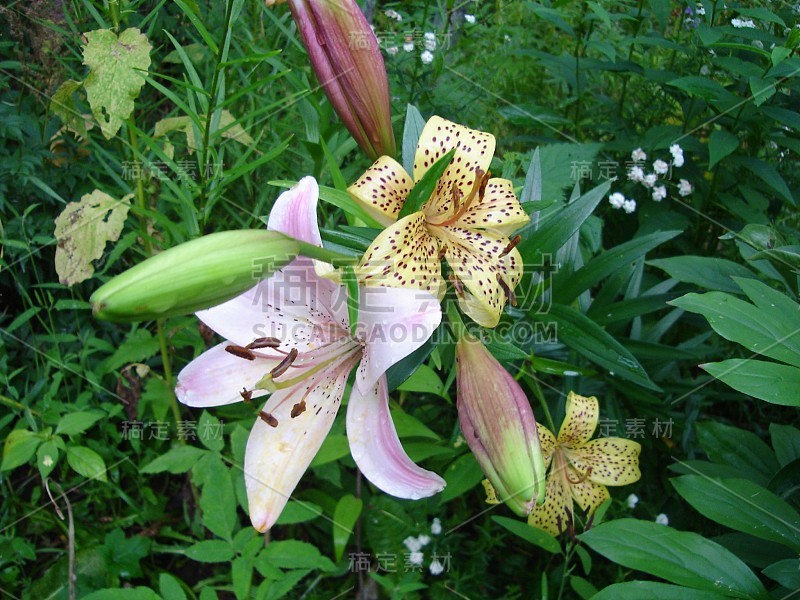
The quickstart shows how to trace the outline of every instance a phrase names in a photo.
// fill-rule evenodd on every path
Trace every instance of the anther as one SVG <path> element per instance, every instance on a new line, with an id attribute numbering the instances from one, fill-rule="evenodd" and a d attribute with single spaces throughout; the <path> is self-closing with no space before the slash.
<path id="1" fill-rule="evenodd" d="M 224 348 L 227 352 L 235 356 L 248 360 L 254 360 L 257 356 L 250 349 L 245 347 L 234 345 L 229 345 Z"/>
<path id="2" fill-rule="evenodd" d="M 449 277 L 449 280 L 458 296 L 464 296 L 464 288 L 463 284 L 455 275 L 451 274 Z"/>
<path id="3" fill-rule="evenodd" d="M 244 402 L 248 403 L 251 401 L 253 392 L 252 390 L 247 390 L 247 389 L 243 387 L 243 389 L 240 393 L 241 396 Z"/>
<path id="4" fill-rule="evenodd" d="M 481 180 L 480 187 L 478 193 L 479 200 L 483 200 L 485 194 L 485 190 L 491 175 L 489 170 L 483 175 Z"/>
<path id="5" fill-rule="evenodd" d="M 520 243 L 521 239 L 521 235 L 516 235 L 511 239 L 509 243 L 504 249 L 499 256 L 501 258 L 508 254 Z"/>
<path id="6" fill-rule="evenodd" d="M 508 301 L 511 306 L 517 306 L 517 300 L 515 295 L 511 289 L 502 277 L 499 272 L 495 275 L 497 276 L 497 280 L 503 291 L 507 297 Z"/>
<path id="7" fill-rule="evenodd" d="M 287 371 L 297 357 L 298 356 L 298 352 L 296 348 L 292 348 L 286 357 L 274 368 L 270 372 L 273 379 L 279 377 Z"/>
<path id="8" fill-rule="evenodd" d="M 278 420 L 272 415 L 262 410 L 259 412 L 259 416 L 265 423 L 274 428 L 278 426 Z"/>
<path id="9" fill-rule="evenodd" d="M 262 337 L 254 340 L 248 344 L 247 344 L 246 348 L 252 350 L 266 348 L 278 348 L 281 344 L 281 340 L 277 338 L 273 337 Z"/>
<path id="10" fill-rule="evenodd" d="M 291 418 L 295 418 L 301 414 L 306 411 L 306 404 L 304 400 L 301 401 L 293 406 L 290 414 Z"/>

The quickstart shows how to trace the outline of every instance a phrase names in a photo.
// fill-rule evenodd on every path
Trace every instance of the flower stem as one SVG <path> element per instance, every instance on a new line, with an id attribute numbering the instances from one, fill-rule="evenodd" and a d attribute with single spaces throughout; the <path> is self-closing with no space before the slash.
<path id="1" fill-rule="evenodd" d="M 466 328 L 459 314 L 455 302 L 448 302 L 446 312 L 450 326 L 457 343 L 466 332 Z"/>
<path id="2" fill-rule="evenodd" d="M 325 262 L 335 266 L 350 266 L 358 263 L 358 257 L 319 247 L 309 243 L 297 240 L 300 250 L 300 255 Z"/>
<path id="3" fill-rule="evenodd" d="M 526 382 L 532 388 L 533 392 L 540 404 L 544 413 L 547 424 L 553 435 L 556 435 L 556 431 L 553 419 L 550 410 L 535 374 L 529 374 L 524 372 L 523 376 Z"/>
<path id="4" fill-rule="evenodd" d="M 180 408 L 175 395 L 172 378 L 172 372 L 171 357 L 169 353 L 165 329 L 165 320 L 161 319 L 157 321 L 157 331 L 164 374 L 164 379 L 169 390 L 170 404 L 171 411 L 177 428 L 181 418 Z M 180 441 L 185 444 L 185 440 L 182 436 L 178 436 Z"/>

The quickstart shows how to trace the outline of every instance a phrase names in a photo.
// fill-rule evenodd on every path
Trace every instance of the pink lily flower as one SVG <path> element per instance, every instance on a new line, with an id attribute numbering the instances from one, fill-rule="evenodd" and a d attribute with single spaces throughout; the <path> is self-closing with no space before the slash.
<path id="1" fill-rule="evenodd" d="M 351 334 L 345 288 L 316 275 L 312 260 L 302 256 L 237 298 L 196 314 L 204 323 L 228 340 L 210 349 L 187 365 L 179 374 L 176 389 L 178 399 L 189 406 L 204 407 L 227 404 L 271 394 L 255 423 L 247 443 L 244 470 L 252 525 L 262 533 L 272 527 L 328 433 L 339 408 L 351 369 L 359 365 L 347 408 L 346 427 L 352 456 L 365 477 L 381 490 L 399 498 L 417 499 L 439 493 L 445 486 L 443 478 L 414 464 L 403 450 L 389 412 L 385 370 L 421 346 L 441 322 L 441 308 L 435 296 L 415 289 L 360 288 L 357 333 Z M 271 212 L 267 228 L 318 246 L 322 245 L 316 218 L 318 187 L 314 178 L 308 176 L 278 198 Z"/>

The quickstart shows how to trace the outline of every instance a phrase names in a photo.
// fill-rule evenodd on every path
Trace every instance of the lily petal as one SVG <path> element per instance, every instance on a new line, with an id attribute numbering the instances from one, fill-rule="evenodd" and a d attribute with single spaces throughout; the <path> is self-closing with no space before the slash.
<path id="1" fill-rule="evenodd" d="M 595 483 L 589 479 L 585 479 L 577 483 L 570 483 L 570 489 L 572 496 L 581 509 L 587 512 L 592 512 L 598 508 L 602 503 L 610 497 L 608 490 L 605 486 Z M 581 477 L 575 470 L 570 468 L 570 478 Z"/>
<path id="2" fill-rule="evenodd" d="M 282 193 L 275 202 L 270 212 L 267 228 L 274 231 L 278 231 L 297 239 L 321 247 L 322 243 L 317 221 L 317 207 L 319 195 L 318 183 L 312 176 L 306 176 L 288 190 Z"/>
<path id="3" fill-rule="evenodd" d="M 389 156 L 382 156 L 353 184 L 348 188 L 348 192 L 361 203 L 376 220 L 383 226 L 387 226 L 394 222 L 414 184 L 410 176 L 398 162 Z"/>
<path id="4" fill-rule="evenodd" d="M 545 463 L 545 468 L 549 468 L 553 455 L 556 444 L 556 439 L 553 433 L 546 427 L 538 423 L 537 426 L 541 449 Z"/>
<path id="5" fill-rule="evenodd" d="M 440 303 L 436 297 L 427 292 L 410 288 L 360 287 L 359 292 L 359 336 L 365 344 L 363 356 L 357 375 L 356 383 L 362 394 L 368 393 L 387 369 L 419 348 L 427 341 L 441 322 L 442 313 Z"/>
<path id="6" fill-rule="evenodd" d="M 561 476 L 557 473 L 551 473 L 547 480 L 544 503 L 540 505 L 534 505 L 533 509 L 528 518 L 528 524 L 543 530 L 555 536 L 564 531 L 572 520 L 572 500 Z"/>
<path id="7" fill-rule="evenodd" d="M 274 359 L 257 358 L 252 361 L 232 355 L 224 349 L 230 343 L 224 342 L 208 350 L 193 360 L 178 374 L 175 392 L 179 401 L 191 407 L 206 407 L 224 405 L 242 401 L 240 391 L 244 388 L 251 390 L 259 380 L 278 364 L 278 360 Z M 251 397 L 255 398 L 266 394 L 263 390 L 254 390 Z"/>
<path id="8" fill-rule="evenodd" d="M 474 184 L 477 171 L 487 172 L 495 149 L 495 138 L 491 134 L 471 129 L 434 115 L 427 122 L 419 139 L 414 161 L 413 174 L 414 181 L 418 182 L 432 165 L 442 156 L 452 149 L 456 149 L 453 159 L 441 178 L 426 210 L 429 216 L 446 213 L 451 207 L 451 190 L 454 183 L 463 197 L 467 197 Z"/>
<path id="9" fill-rule="evenodd" d="M 457 290 L 460 308 L 479 325 L 490 328 L 497 325 L 504 306 L 508 300 L 506 289 L 511 290 L 515 288 L 522 276 L 522 259 L 516 248 L 501 257 L 509 242 L 507 238 L 492 232 L 452 227 L 440 227 L 441 241 L 446 248 L 445 256 L 455 276 L 463 285 L 463 291 Z M 497 277 L 503 280 L 502 285 Z"/>
<path id="10" fill-rule="evenodd" d="M 583 397 L 570 391 L 566 399 L 565 414 L 558 436 L 558 442 L 572 448 L 578 448 L 590 440 L 596 428 L 599 415 L 599 405 L 596 397 Z"/>
<path id="11" fill-rule="evenodd" d="M 437 242 L 428 232 L 424 213 L 420 211 L 404 217 L 378 235 L 365 253 L 360 264 L 355 270 L 362 285 L 369 286 L 409 287 L 428 291 L 437 295 L 442 291 L 441 266 L 438 254 L 439 247 Z"/>
<path id="12" fill-rule="evenodd" d="M 641 476 L 638 461 L 641 447 L 639 443 L 628 439 L 611 437 L 595 439 L 578 448 L 565 450 L 571 463 L 578 470 L 586 474 L 591 467 L 588 479 L 598 484 L 615 486 L 620 485 L 625 485 L 638 481 Z"/>
<path id="13" fill-rule="evenodd" d="M 322 444 L 332 425 L 339 408 L 349 370 L 337 364 L 325 373 L 312 385 L 304 399 L 303 394 L 310 382 L 304 382 L 295 387 L 274 392 L 263 409 L 277 420 L 277 427 L 272 427 L 258 417 L 251 432 L 246 446 L 244 472 L 250 515 L 253 526 L 259 531 L 264 532 L 272 527 L 285 506 L 298 483 Z M 303 399 L 306 404 L 306 410 L 292 419 L 291 414 L 293 407 Z"/>
<path id="14" fill-rule="evenodd" d="M 523 210 L 514 192 L 513 184 L 509 179 L 493 178 L 488 181 L 483 198 L 477 202 L 473 202 L 464 214 L 452 224 L 456 227 L 469 229 L 482 228 L 504 236 L 508 236 L 528 222 L 530 218 Z"/>
<path id="15" fill-rule="evenodd" d="M 407 455 L 400 442 L 389 410 L 386 377 L 381 377 L 368 393 L 362 394 L 355 385 L 349 399 L 346 418 L 346 427 L 352 456 L 359 468 L 367 479 L 381 490 L 396 497 L 410 499 L 417 499 L 430 496 L 445 488 L 445 481 L 439 476 L 416 465 Z"/>

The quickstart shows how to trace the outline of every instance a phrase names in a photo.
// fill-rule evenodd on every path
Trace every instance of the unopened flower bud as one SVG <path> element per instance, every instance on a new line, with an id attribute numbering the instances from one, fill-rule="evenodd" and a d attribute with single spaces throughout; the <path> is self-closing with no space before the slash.
<path id="1" fill-rule="evenodd" d="M 295 258 L 299 252 L 298 242 L 276 231 L 256 230 L 237 230 L 210 234 L 179 245 L 153 256 L 112 279 L 97 290 L 90 299 L 95 317 L 112 321 L 133 321 L 155 319 L 191 313 L 217 305 L 247 290 Z"/>
<path id="2" fill-rule="evenodd" d="M 528 516 L 536 502 L 543 502 L 545 487 L 545 464 L 540 445 L 536 422 L 529 401 L 516 381 L 475 337 L 465 334 L 459 341 L 456 348 L 457 370 L 457 405 L 462 430 L 469 446 L 496 491 L 498 497 L 520 516 Z"/>

